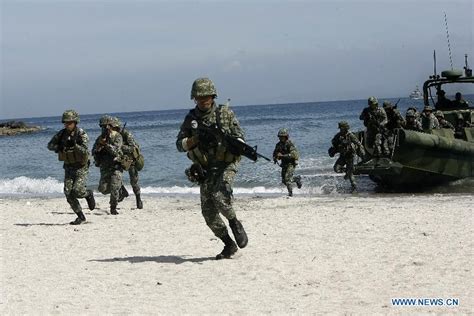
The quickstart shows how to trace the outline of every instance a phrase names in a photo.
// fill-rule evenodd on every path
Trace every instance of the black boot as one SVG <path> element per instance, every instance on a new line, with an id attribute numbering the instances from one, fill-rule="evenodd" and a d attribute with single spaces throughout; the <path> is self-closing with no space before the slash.
<path id="1" fill-rule="evenodd" d="M 288 187 L 288 196 L 292 197 L 293 196 L 293 192 L 291 187 Z"/>
<path id="2" fill-rule="evenodd" d="M 140 194 L 136 194 L 136 197 L 137 209 L 143 209 L 143 203 L 141 199 Z"/>
<path id="3" fill-rule="evenodd" d="M 301 189 L 302 185 L 301 178 L 301 176 L 296 176 L 295 179 L 296 184 L 298 189 Z"/>
<path id="4" fill-rule="evenodd" d="M 92 190 L 88 190 L 88 194 L 85 199 L 86 199 L 88 206 L 88 207 L 90 210 L 94 210 L 96 205 L 94 195 Z"/>
<path id="5" fill-rule="evenodd" d="M 227 235 L 220 239 L 223 241 L 225 245 L 224 248 L 221 253 L 216 256 L 216 260 L 226 259 L 230 259 L 238 250 L 237 246 L 230 236 L 226 234 Z"/>
<path id="6" fill-rule="evenodd" d="M 84 215 L 82 211 L 79 211 L 77 214 L 78 217 L 73 221 L 69 223 L 71 224 L 69 225 L 79 225 L 84 222 L 86 221 L 85 215 Z"/>
<path id="7" fill-rule="evenodd" d="M 129 196 L 129 194 L 127 190 L 124 186 L 125 185 L 122 185 L 119 191 L 119 195 L 118 202 L 122 202 L 124 199 L 125 198 Z"/>
<path id="8" fill-rule="evenodd" d="M 117 215 L 119 214 L 117 210 L 116 209 L 116 205 L 111 205 L 110 207 L 110 211 L 111 215 Z"/>
<path id="9" fill-rule="evenodd" d="M 240 221 L 235 218 L 231 220 L 229 220 L 229 224 L 231 228 L 236 241 L 239 248 L 243 248 L 247 245 L 248 241 L 248 238 L 246 233 Z"/>

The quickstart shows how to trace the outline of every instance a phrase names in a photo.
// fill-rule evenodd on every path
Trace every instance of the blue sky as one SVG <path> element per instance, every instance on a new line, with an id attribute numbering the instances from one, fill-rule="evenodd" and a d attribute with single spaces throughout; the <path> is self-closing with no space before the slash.
<path id="1" fill-rule="evenodd" d="M 474 66 L 473 31 L 473 0 L 424 1 L 382 0 L 358 1 L 169 1 L 5 1 L 1 1 L 1 91 L 0 118 L 58 115 L 68 108 L 76 108 L 81 114 L 183 108 L 192 107 L 189 95 L 191 84 L 196 77 L 208 76 L 215 81 L 221 99 L 232 98 L 234 105 L 266 104 L 366 98 L 369 94 L 381 97 L 405 97 L 432 72 L 432 53 L 436 48 L 439 69 L 450 68 L 443 11 L 447 13 L 454 67 L 463 68 L 464 54 L 469 53 Z"/>

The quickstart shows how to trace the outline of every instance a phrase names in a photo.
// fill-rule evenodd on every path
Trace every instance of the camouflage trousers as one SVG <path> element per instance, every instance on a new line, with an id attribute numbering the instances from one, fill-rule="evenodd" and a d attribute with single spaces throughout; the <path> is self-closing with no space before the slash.
<path id="1" fill-rule="evenodd" d="M 82 211 L 82 208 L 77 198 L 85 198 L 89 193 L 86 187 L 87 179 L 89 171 L 89 163 L 84 166 L 79 168 L 70 166 L 64 165 L 65 172 L 64 185 L 64 193 L 68 202 L 75 213 L 78 213 Z"/>
<path id="2" fill-rule="evenodd" d="M 353 187 L 354 187 L 356 183 L 355 178 L 353 174 L 354 164 L 354 157 L 352 154 L 348 154 L 344 155 L 341 154 L 337 160 L 333 168 L 336 173 L 341 173 L 345 171 L 345 174 L 344 179 L 349 180 L 352 186 Z"/>
<path id="3" fill-rule="evenodd" d="M 140 195 L 140 187 L 138 183 L 139 179 L 138 170 L 136 169 L 134 164 L 132 164 L 128 170 L 130 179 L 130 183 L 133 189 L 134 194 L 136 195 Z"/>
<path id="4" fill-rule="evenodd" d="M 294 171 L 296 166 L 293 164 L 288 164 L 280 166 L 282 167 L 281 173 L 282 183 L 287 187 L 288 191 L 288 192 L 292 192 L 293 186 L 293 185 L 296 181 L 295 177 L 294 176 Z"/>
<path id="5" fill-rule="evenodd" d="M 113 167 L 102 167 L 101 165 L 100 170 L 101 177 L 100 178 L 98 190 L 103 194 L 110 194 L 110 206 L 117 206 L 119 197 L 119 191 L 122 185 L 122 171 L 117 169 Z"/>
<path id="6" fill-rule="evenodd" d="M 376 129 L 368 129 L 367 132 L 367 144 L 369 148 L 373 148 L 374 150 L 374 156 L 379 157 L 383 155 L 388 155 L 389 153 L 387 142 L 382 133 Z"/>
<path id="7" fill-rule="evenodd" d="M 221 214 L 228 220 L 234 219 L 236 216 L 232 206 L 233 199 L 232 188 L 233 183 L 236 172 L 236 167 L 234 163 L 227 166 L 227 167 L 209 171 L 204 182 L 200 186 L 201 205 L 202 213 L 207 225 L 212 231 L 216 237 L 221 238 L 228 234 L 227 228 L 220 215 Z"/>

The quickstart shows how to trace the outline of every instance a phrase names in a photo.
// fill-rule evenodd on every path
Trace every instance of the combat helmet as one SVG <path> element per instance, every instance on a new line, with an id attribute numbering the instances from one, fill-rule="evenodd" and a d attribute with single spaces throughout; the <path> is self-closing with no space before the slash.
<path id="1" fill-rule="evenodd" d="M 103 116 L 102 116 L 99 122 L 99 126 L 102 127 L 104 127 L 108 125 L 113 125 L 113 117 L 112 117 L 109 115 L 105 115 Z"/>
<path id="2" fill-rule="evenodd" d="M 430 105 L 426 105 L 423 109 L 423 111 L 433 111 L 433 109 Z"/>
<path id="3" fill-rule="evenodd" d="M 62 123 L 74 121 L 74 122 L 79 123 L 80 121 L 80 119 L 78 113 L 74 110 L 70 109 L 72 110 L 67 110 L 63 113 L 62 118 Z"/>
<path id="4" fill-rule="evenodd" d="M 438 117 L 444 118 L 444 113 L 443 112 L 438 110 L 438 111 L 435 112 L 435 117 L 439 118 Z"/>
<path id="5" fill-rule="evenodd" d="M 288 137 L 289 133 L 287 128 L 281 128 L 278 132 L 278 137 Z"/>
<path id="6" fill-rule="evenodd" d="M 406 117 L 416 117 L 415 113 L 414 111 L 410 109 L 410 111 L 409 109 L 406 113 Z"/>
<path id="7" fill-rule="evenodd" d="M 344 129 L 349 130 L 350 128 L 349 123 L 346 121 L 340 121 L 338 124 L 338 128 L 340 129 Z"/>
<path id="8" fill-rule="evenodd" d="M 213 96 L 215 99 L 217 96 L 217 92 L 213 82 L 208 78 L 197 78 L 193 83 L 191 91 L 191 99 L 193 99 L 197 97 L 209 96 Z"/>
<path id="9" fill-rule="evenodd" d="M 117 117 L 111 117 L 111 121 L 110 125 L 115 128 L 121 128 L 121 122 L 119 118 Z"/>
<path id="10" fill-rule="evenodd" d="M 372 96 L 368 98 L 368 103 L 369 107 L 371 105 L 378 105 L 378 101 L 376 97 Z"/>
<path id="11" fill-rule="evenodd" d="M 389 101 L 384 101 L 383 104 L 383 108 L 385 109 L 389 109 L 393 108 L 393 104 Z"/>

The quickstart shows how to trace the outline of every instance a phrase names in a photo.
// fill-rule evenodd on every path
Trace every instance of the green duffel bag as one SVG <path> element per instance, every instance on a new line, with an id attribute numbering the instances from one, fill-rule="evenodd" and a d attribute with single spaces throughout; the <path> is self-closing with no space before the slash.
<path id="1" fill-rule="evenodd" d="M 144 165 L 144 157 L 141 153 L 136 160 L 135 163 L 135 167 L 137 171 L 141 171 L 143 169 Z"/>

